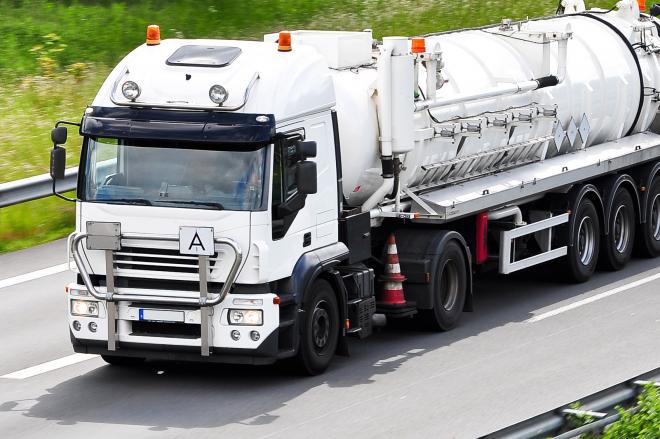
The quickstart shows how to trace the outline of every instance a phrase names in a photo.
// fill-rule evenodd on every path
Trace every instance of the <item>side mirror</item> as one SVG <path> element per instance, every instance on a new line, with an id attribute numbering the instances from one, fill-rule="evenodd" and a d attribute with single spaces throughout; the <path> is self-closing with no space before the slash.
<path id="1" fill-rule="evenodd" d="M 53 180 L 62 179 L 65 177 L 66 155 L 66 149 L 62 147 L 56 146 L 51 151 L 50 170 L 50 174 Z M 65 138 L 66 136 L 66 128 L 65 130 Z"/>
<path id="2" fill-rule="evenodd" d="M 305 162 L 298 163 L 296 167 L 296 183 L 298 188 L 298 192 L 302 194 L 315 194 L 317 191 L 317 167 L 315 162 L 303 161 Z M 314 147 L 316 146 L 314 142 L 304 142 L 307 143 L 314 143 Z"/>
<path id="3" fill-rule="evenodd" d="M 650 14 L 655 17 L 659 16 L 660 14 L 660 4 L 655 4 L 651 7 L 650 12 Z"/>
<path id="4" fill-rule="evenodd" d="M 296 154 L 300 160 L 305 160 L 311 157 L 316 157 L 317 153 L 317 143 L 314 141 L 298 141 L 296 144 Z"/>
<path id="5" fill-rule="evenodd" d="M 65 144 L 67 140 L 68 134 L 67 128 L 64 126 L 59 126 L 51 129 L 51 139 L 54 145 L 60 145 Z"/>

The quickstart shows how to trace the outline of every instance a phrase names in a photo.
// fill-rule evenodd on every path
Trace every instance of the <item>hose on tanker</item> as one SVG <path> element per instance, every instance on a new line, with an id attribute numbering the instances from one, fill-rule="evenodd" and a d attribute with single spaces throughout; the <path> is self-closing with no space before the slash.
<path id="1" fill-rule="evenodd" d="M 639 78 L 640 96 L 638 108 L 633 122 L 624 137 L 626 137 L 632 134 L 639 120 L 643 108 L 645 97 L 645 87 L 641 65 L 634 47 L 621 31 L 616 26 L 601 18 L 590 13 L 580 13 L 571 15 L 587 17 L 597 21 L 611 29 L 616 34 L 620 37 L 631 54 L 637 68 Z"/>
<path id="2" fill-rule="evenodd" d="M 634 120 L 632 124 L 624 136 L 632 134 L 639 120 L 643 108 L 645 96 L 645 88 L 642 69 L 635 49 L 630 42 L 617 27 L 598 16 L 611 12 L 616 9 L 616 5 L 610 9 L 602 11 L 590 11 L 561 15 L 562 16 L 541 17 L 529 20 L 527 21 L 543 21 L 566 17 L 579 16 L 591 18 L 608 27 L 616 34 L 620 37 L 630 52 L 637 68 L 639 78 L 640 90 L 640 96 L 638 108 Z M 446 35 L 465 31 L 466 30 L 485 30 L 494 28 L 498 25 L 489 25 L 465 29 L 451 30 L 425 34 L 424 37 Z"/>

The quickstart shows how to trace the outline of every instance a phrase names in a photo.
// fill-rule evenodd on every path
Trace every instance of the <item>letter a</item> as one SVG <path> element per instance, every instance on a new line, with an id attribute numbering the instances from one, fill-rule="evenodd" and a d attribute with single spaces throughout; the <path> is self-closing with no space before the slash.
<path id="1" fill-rule="evenodd" d="M 193 246 L 200 246 L 202 250 L 202 251 L 206 251 L 198 234 L 196 230 L 194 237 L 192 239 L 188 250 L 191 250 Z"/>

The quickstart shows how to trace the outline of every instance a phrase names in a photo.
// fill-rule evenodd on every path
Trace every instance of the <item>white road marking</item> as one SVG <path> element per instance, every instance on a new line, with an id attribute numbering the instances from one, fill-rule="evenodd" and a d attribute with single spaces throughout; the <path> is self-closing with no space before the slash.
<path id="1" fill-rule="evenodd" d="M 660 278 L 660 273 L 630 283 L 587 298 L 567 305 L 535 316 L 525 321 L 525 323 L 532 323 L 540 321 L 574 309 L 597 301 L 617 294 L 640 286 L 654 281 Z"/>
<path id="2" fill-rule="evenodd" d="M 81 362 L 89 360 L 98 357 L 98 355 L 76 353 L 68 356 L 14 372 L 1 376 L 0 378 L 21 380 L 55 370 Z"/>
<path id="3" fill-rule="evenodd" d="M 9 278 L 0 280 L 0 288 L 4 288 L 43 277 L 48 276 L 66 271 L 69 267 L 69 265 L 65 263 L 35 271 L 16 276 Z"/>

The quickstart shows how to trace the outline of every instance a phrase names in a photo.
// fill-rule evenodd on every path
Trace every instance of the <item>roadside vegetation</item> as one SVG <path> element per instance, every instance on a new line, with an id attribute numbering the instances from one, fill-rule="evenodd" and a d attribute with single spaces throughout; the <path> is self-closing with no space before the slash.
<path id="1" fill-rule="evenodd" d="M 617 407 L 616 410 L 620 417 L 617 421 L 602 430 L 597 430 L 579 435 L 580 439 L 655 439 L 660 438 L 660 389 L 652 384 L 647 384 L 637 398 L 635 405 L 628 407 Z M 568 429 L 575 429 L 596 422 L 596 418 L 586 415 L 574 415 L 569 420 Z M 570 407 L 579 410 L 582 406 L 577 403 Z"/>
<path id="2" fill-rule="evenodd" d="M 261 39 L 263 34 L 284 29 L 309 28 L 332 30 L 360 30 L 371 28 L 377 38 L 387 35 L 413 35 L 496 22 L 503 17 L 517 19 L 554 14 L 557 0 L 511 2 L 506 0 L 426 0 L 244 0 L 240 1 L 140 0 L 121 2 L 86 1 L 0 0 L 0 145 L 0 183 L 48 172 L 49 130 L 58 119 L 78 120 L 114 64 L 133 48 L 143 42 L 146 26 L 153 23 L 160 24 L 162 38 L 226 38 Z M 0 209 L 0 253 L 15 250 L 65 236 L 73 227 L 73 205 L 57 199 L 46 199 Z M 72 134 L 67 145 L 69 166 L 76 165 L 81 142 Z M 589 6 L 610 8 L 615 0 L 587 1 Z"/>

